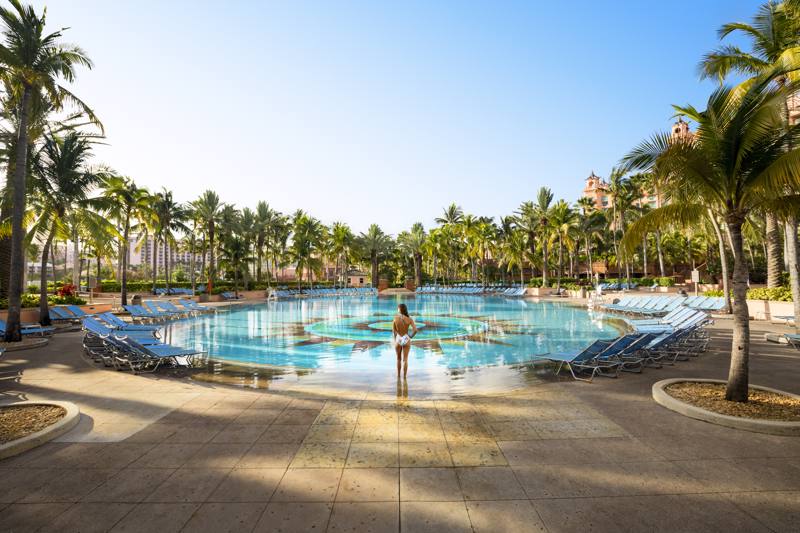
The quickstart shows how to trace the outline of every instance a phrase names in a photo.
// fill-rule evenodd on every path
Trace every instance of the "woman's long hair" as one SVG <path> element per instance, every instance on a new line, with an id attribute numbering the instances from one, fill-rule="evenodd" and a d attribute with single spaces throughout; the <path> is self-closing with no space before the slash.
<path id="1" fill-rule="evenodd" d="M 402 303 L 398 305 L 398 309 L 403 316 L 409 317 L 408 309 L 407 308 L 406 304 Z"/>

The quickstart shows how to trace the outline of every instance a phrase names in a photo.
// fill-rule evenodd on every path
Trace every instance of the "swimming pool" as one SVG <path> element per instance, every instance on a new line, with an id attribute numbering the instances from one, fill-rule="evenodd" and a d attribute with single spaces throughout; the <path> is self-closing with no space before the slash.
<path id="1" fill-rule="evenodd" d="M 298 370 L 321 371 L 333 369 L 342 374 L 393 368 L 396 358 L 391 341 L 391 322 L 399 302 L 406 302 L 420 329 L 413 342 L 410 363 L 411 369 L 428 371 L 511 365 L 528 362 L 540 354 L 578 349 L 598 338 L 612 338 L 620 333 L 615 325 L 592 315 L 584 308 L 557 302 L 447 295 L 420 295 L 410 298 L 345 298 L 284 300 L 249 306 L 234 306 L 228 311 L 172 323 L 166 333 L 168 342 L 208 352 L 210 359 L 246 366 L 267 365 Z"/>

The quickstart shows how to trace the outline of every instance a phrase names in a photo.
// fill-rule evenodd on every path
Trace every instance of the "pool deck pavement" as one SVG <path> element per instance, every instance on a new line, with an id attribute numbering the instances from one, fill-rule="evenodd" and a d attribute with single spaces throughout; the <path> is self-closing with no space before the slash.
<path id="1" fill-rule="evenodd" d="M 690 419 L 656 405 L 650 398 L 651 383 L 669 377 L 726 377 L 731 334 L 729 322 L 721 319 L 713 328 L 710 351 L 698 358 L 672 366 L 589 383 L 533 380 L 531 385 L 511 394 L 433 399 L 424 395 L 392 399 L 366 392 L 341 395 L 255 391 L 159 376 L 136 376 L 92 366 L 80 355 L 79 334 L 60 334 L 42 349 L 8 353 L 0 361 L 0 401 L 42 398 L 78 403 L 84 416 L 76 429 L 53 442 L 0 463 L 0 531 L 304 531 L 492 531 L 796 531 L 800 518 L 800 438 L 749 433 Z M 798 350 L 762 341 L 764 331 L 788 331 L 785 327 L 753 322 L 751 382 L 800 393 Z"/>

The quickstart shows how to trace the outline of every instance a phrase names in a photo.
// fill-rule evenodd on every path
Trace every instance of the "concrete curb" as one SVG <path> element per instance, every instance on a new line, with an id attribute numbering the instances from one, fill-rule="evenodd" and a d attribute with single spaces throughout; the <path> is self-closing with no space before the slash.
<path id="1" fill-rule="evenodd" d="M 44 346 L 48 344 L 50 339 L 49 337 L 40 337 L 42 338 L 31 339 L 37 342 L 21 343 L 7 343 L 4 347 L 6 352 L 10 352 L 19 351 L 38 348 Z"/>
<path id="2" fill-rule="evenodd" d="M 26 401 L 4 404 L 0 405 L 0 407 L 35 405 L 52 405 L 61 407 L 66 410 L 65 416 L 55 423 L 39 431 L 13 441 L 0 445 L 0 459 L 13 456 L 43 444 L 60 436 L 71 430 L 78 424 L 80 417 L 80 412 L 78 406 L 72 402 L 50 401 Z"/>
<path id="3" fill-rule="evenodd" d="M 684 402 L 673 397 L 666 392 L 665 388 L 672 384 L 684 382 L 713 383 L 727 383 L 723 380 L 698 378 L 674 378 L 658 381 L 652 385 L 652 397 L 659 405 L 688 417 L 723 426 L 754 432 L 788 436 L 800 436 L 800 422 L 790 422 L 770 420 L 762 420 L 719 414 Z M 784 395 L 799 399 L 800 396 L 783 391 L 762 386 L 750 385 L 751 388 Z"/>

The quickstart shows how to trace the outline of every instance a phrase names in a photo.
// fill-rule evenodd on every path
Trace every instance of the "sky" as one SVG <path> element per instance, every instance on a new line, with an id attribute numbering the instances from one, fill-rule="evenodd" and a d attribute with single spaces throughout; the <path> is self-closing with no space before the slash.
<path id="1" fill-rule="evenodd" d="M 260 199 L 286 214 L 302 209 L 325 222 L 344 221 L 359 233 L 375 222 L 392 235 L 420 221 L 428 228 L 451 201 L 478 216 L 510 215 L 523 201 L 534 200 L 540 186 L 550 186 L 556 197 L 576 201 L 591 170 L 604 178 L 626 152 L 656 131 L 668 129 L 673 119 L 672 103 L 702 106 L 716 82 L 698 80 L 697 65 L 703 53 L 718 45 L 716 30 L 724 22 L 749 20 L 760 2 L 740 0 L 453 1 L 262 1 L 33 0 L 36 7 L 46 6 L 49 28 L 67 27 L 63 41 L 80 45 L 95 62 L 93 70 L 82 69 L 71 89 L 94 108 L 106 127 L 106 143 L 96 149 L 97 160 L 153 190 L 170 189 L 178 201 L 192 201 L 206 189 L 215 189 L 223 201 L 253 208 Z"/>

